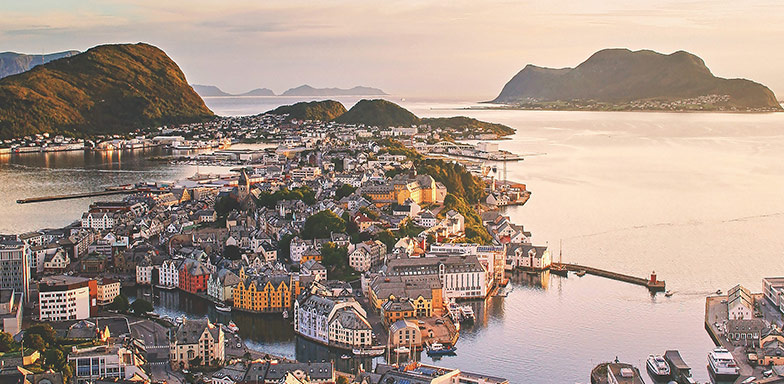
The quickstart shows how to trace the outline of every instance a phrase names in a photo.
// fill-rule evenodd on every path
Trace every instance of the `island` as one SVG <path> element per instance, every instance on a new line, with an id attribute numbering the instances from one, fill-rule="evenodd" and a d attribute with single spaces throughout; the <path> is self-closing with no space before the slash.
<path id="1" fill-rule="evenodd" d="M 561 110 L 603 110 L 724 111 L 762 112 L 783 110 L 772 91 L 763 85 L 746 79 L 726 79 L 714 76 L 700 57 L 684 51 L 678 51 L 667 55 L 648 50 L 606 49 L 597 52 L 577 67 L 556 69 L 541 67 L 529 64 L 509 81 L 498 96 L 489 103 L 503 104 L 503 108 Z"/>
<path id="2" fill-rule="evenodd" d="M 332 88 L 315 88 L 307 84 L 294 88 L 289 89 L 280 95 L 283 96 L 375 96 L 388 95 L 383 91 L 376 88 L 361 86 L 356 86 L 350 89 Z"/>

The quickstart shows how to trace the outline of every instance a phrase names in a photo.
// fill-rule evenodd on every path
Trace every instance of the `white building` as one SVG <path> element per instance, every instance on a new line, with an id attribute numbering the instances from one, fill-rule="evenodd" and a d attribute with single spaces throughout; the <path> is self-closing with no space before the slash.
<path id="1" fill-rule="evenodd" d="M 294 304 L 294 327 L 297 334 L 314 341 L 327 345 L 339 345 L 345 347 L 360 347 L 368 345 L 372 342 L 372 332 L 366 318 L 366 311 L 351 297 L 331 297 L 329 292 L 323 292 L 311 293 L 297 299 Z"/>
<path id="2" fill-rule="evenodd" d="M 373 241 L 369 240 L 361 243 L 348 245 L 348 253 L 349 265 L 357 271 L 360 272 L 367 272 L 371 267 L 383 264 L 385 260 L 387 251 L 385 245 L 381 242 L 377 240 Z"/>
<path id="3" fill-rule="evenodd" d="M 81 219 L 81 226 L 84 228 L 90 228 L 99 230 L 112 229 L 115 223 L 114 214 L 109 212 L 88 212 L 84 213 Z"/>
<path id="4" fill-rule="evenodd" d="M 175 288 L 179 286 L 179 266 L 177 260 L 173 259 L 164 260 L 160 266 L 156 266 L 158 269 L 158 278 L 159 276 L 158 286 L 165 288 Z"/>
<path id="5" fill-rule="evenodd" d="M 85 278 L 68 276 L 63 276 L 44 277 L 39 285 L 39 306 L 40 304 L 39 317 L 39 321 L 54 321 L 79 320 L 88 318 L 91 314 L 91 310 L 97 303 L 90 297 L 89 286 L 91 280 Z"/>
<path id="6" fill-rule="evenodd" d="M 172 336 L 170 343 L 170 361 L 172 368 L 177 369 L 188 368 L 192 360 L 199 356 L 202 365 L 210 364 L 214 361 L 221 362 L 225 359 L 224 346 L 224 333 L 222 329 L 206 320 L 186 320 L 176 330 L 171 332 Z"/>
<path id="7" fill-rule="evenodd" d="M 771 278 L 765 278 L 762 280 L 763 284 L 763 291 L 764 297 L 768 299 L 780 312 L 784 313 L 784 277 L 775 277 Z"/>
<path id="8" fill-rule="evenodd" d="M 441 282 L 444 299 L 460 299 L 485 298 L 492 286 L 492 281 L 487 280 L 488 272 L 475 255 L 468 254 L 462 255 L 446 254 L 444 255 L 428 255 L 427 257 L 390 260 L 387 265 L 387 274 L 394 276 L 415 276 L 430 275 L 437 276 Z"/>
<path id="9" fill-rule="evenodd" d="M 313 179 L 321 175 L 321 169 L 317 167 L 302 167 L 291 170 L 292 178 L 303 179 Z"/>
<path id="10" fill-rule="evenodd" d="M 110 279 L 104 279 L 97 281 L 97 305 L 107 305 L 112 303 L 117 296 L 119 296 L 120 292 L 121 285 L 119 281 L 114 280 Z"/>
<path id="11" fill-rule="evenodd" d="M 152 285 L 152 273 L 154 266 L 150 264 L 147 260 L 143 260 L 138 264 L 136 266 L 136 283 L 140 285 Z"/>
<path id="12" fill-rule="evenodd" d="M 552 261 L 548 247 L 544 246 L 536 246 L 528 244 L 509 244 L 507 250 L 507 256 L 508 262 L 512 268 L 518 268 L 537 271 L 550 268 Z"/>
<path id="13" fill-rule="evenodd" d="M 372 328 L 366 317 L 364 310 L 360 311 L 354 306 L 343 307 L 336 311 L 329 323 L 329 340 L 331 344 L 344 346 L 353 348 L 370 346 L 372 342 Z"/>
<path id="14" fill-rule="evenodd" d="M 207 283 L 207 295 L 221 302 L 233 301 L 233 291 L 234 289 L 240 281 L 239 276 L 227 269 L 224 268 L 211 274 Z"/>
<path id="15" fill-rule="evenodd" d="M 74 369 L 74 378 L 77 384 L 91 383 L 98 379 L 117 379 L 142 382 L 149 381 L 149 378 L 142 368 L 145 362 L 141 353 L 129 349 L 120 344 L 112 344 L 108 345 L 102 345 L 85 348 L 76 348 L 68 354 L 68 361 Z"/>
<path id="16" fill-rule="evenodd" d="M 753 316 L 754 312 L 753 299 L 748 289 L 747 289 L 740 285 L 737 285 L 729 290 L 727 300 L 728 320 L 749 320 L 754 318 Z"/>
<path id="17" fill-rule="evenodd" d="M 300 239 L 299 237 L 296 237 L 291 240 L 290 245 L 290 257 L 293 262 L 298 262 L 301 260 L 302 256 L 307 249 L 312 245 L 312 242 Z"/>

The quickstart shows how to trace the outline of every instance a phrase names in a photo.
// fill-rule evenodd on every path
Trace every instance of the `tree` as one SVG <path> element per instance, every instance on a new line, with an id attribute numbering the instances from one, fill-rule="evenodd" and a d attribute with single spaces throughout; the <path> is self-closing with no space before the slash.
<path id="1" fill-rule="evenodd" d="M 26 333 L 24 343 L 29 347 L 35 350 L 40 351 L 44 351 L 46 348 L 46 344 L 44 340 L 40 334 L 35 334 L 27 335 Z"/>
<path id="2" fill-rule="evenodd" d="M 346 232 L 346 222 L 331 211 L 325 210 L 307 218 L 302 233 L 303 238 L 307 239 L 326 238 L 330 236 L 332 232 Z"/>
<path id="3" fill-rule="evenodd" d="M 240 203 L 232 197 L 228 196 L 224 196 L 216 201 L 214 208 L 218 217 L 224 218 L 233 210 L 237 210 L 241 209 Z"/>
<path id="4" fill-rule="evenodd" d="M 143 315 L 148 312 L 155 310 L 151 303 L 142 299 L 137 299 L 130 305 L 130 309 L 132 310 L 135 315 L 139 316 Z"/>
<path id="5" fill-rule="evenodd" d="M 347 248 L 343 247 L 337 247 L 334 243 L 330 242 L 323 246 L 321 251 L 323 264 L 328 267 L 342 266 L 347 264 Z"/>
<path id="6" fill-rule="evenodd" d="M 129 306 L 129 301 L 125 295 L 121 294 L 114 298 L 113 302 L 109 305 L 109 309 L 115 310 L 119 312 L 125 312 L 128 310 Z"/>
<path id="7" fill-rule="evenodd" d="M 338 376 L 336 380 L 336 384 L 349 384 L 349 380 L 344 376 Z"/>
<path id="8" fill-rule="evenodd" d="M 32 337 L 32 335 L 38 335 L 41 337 L 45 344 L 54 344 L 57 339 L 57 334 L 50 324 L 38 324 L 28 328 L 25 333 L 25 342 L 27 345 L 28 337 Z"/>
<path id="9" fill-rule="evenodd" d="M 336 190 L 335 195 L 335 200 L 339 200 L 354 193 L 357 189 L 357 188 L 352 186 L 348 184 L 344 184 Z"/>
<path id="10" fill-rule="evenodd" d="M 190 360 L 189 363 L 190 366 L 198 366 L 202 365 L 202 360 L 201 356 L 196 356 L 196 357 Z"/>
<path id="11" fill-rule="evenodd" d="M 291 234 L 287 234 L 282 237 L 278 243 L 278 254 L 282 260 L 290 260 L 290 245 L 292 240 L 295 236 Z"/>
<path id="12" fill-rule="evenodd" d="M 239 260 L 241 257 L 241 253 L 240 248 L 234 245 L 230 245 L 225 247 L 223 253 L 223 257 L 229 260 Z"/>
<path id="13" fill-rule="evenodd" d="M 0 352 L 8 352 L 15 348 L 15 344 L 12 335 L 9 333 L 4 332 L 0 332 Z"/>
<path id="14" fill-rule="evenodd" d="M 50 369 L 57 370 L 61 370 L 63 366 L 67 364 L 64 353 L 58 348 L 48 348 L 44 353 L 44 359 L 43 368 L 46 370 Z"/>

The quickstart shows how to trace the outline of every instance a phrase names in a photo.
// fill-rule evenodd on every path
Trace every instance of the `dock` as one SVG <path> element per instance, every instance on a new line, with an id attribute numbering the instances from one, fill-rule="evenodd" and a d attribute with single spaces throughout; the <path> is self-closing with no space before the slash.
<path id="1" fill-rule="evenodd" d="M 651 277 L 647 279 L 628 275 L 601 269 L 582 265 L 571 263 L 552 263 L 553 267 L 573 272 L 584 271 L 589 274 L 615 280 L 637 285 L 644 286 L 652 292 L 660 292 L 666 290 L 666 286 L 665 281 L 657 279 L 655 272 L 651 274 Z"/>
<path id="2" fill-rule="evenodd" d="M 55 195 L 36 197 L 21 199 L 17 200 L 17 204 L 24 204 L 41 202 L 61 200 L 74 199 L 92 197 L 126 194 L 132 194 L 139 191 L 135 189 L 120 189 L 118 190 L 109 190 L 93 192 L 79 193 L 73 194 Z"/>

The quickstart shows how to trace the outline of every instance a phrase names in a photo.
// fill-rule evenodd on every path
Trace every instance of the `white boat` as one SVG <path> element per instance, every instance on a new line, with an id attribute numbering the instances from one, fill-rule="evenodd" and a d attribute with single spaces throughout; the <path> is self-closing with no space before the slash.
<path id="1" fill-rule="evenodd" d="M 285 319 L 288 319 L 289 317 L 288 311 L 283 311 L 282 317 Z"/>
<path id="2" fill-rule="evenodd" d="M 475 319 L 475 315 L 472 308 L 468 305 L 464 305 L 459 307 L 462 321 L 474 321 Z"/>
<path id="3" fill-rule="evenodd" d="M 404 346 L 401 346 L 396 348 L 395 347 L 394 352 L 397 354 L 406 354 L 410 353 L 410 349 L 409 348 Z"/>
<path id="4" fill-rule="evenodd" d="M 668 289 L 665 293 L 666 298 L 667 297 L 671 297 L 674 293 L 673 291 L 669 290 Z"/>
<path id="5" fill-rule="evenodd" d="M 708 353 L 708 366 L 711 374 L 718 379 L 731 379 L 733 380 L 739 376 L 739 369 L 731 353 L 727 349 L 721 348 L 717 348 Z"/>
<path id="6" fill-rule="evenodd" d="M 185 316 L 179 316 L 175 318 L 176 325 L 177 324 L 182 324 L 186 318 Z"/>
<path id="7" fill-rule="evenodd" d="M 220 303 L 219 303 L 215 305 L 216 310 L 220 311 L 221 312 L 230 312 L 232 311 L 231 307 L 225 305 Z"/>
<path id="8" fill-rule="evenodd" d="M 227 326 L 227 328 L 228 330 L 233 333 L 236 333 L 239 329 L 236 324 L 232 321 L 231 320 Z"/>
<path id="9" fill-rule="evenodd" d="M 649 355 L 646 364 L 648 371 L 656 378 L 669 378 L 671 373 L 669 365 L 661 355 Z"/>
<path id="10" fill-rule="evenodd" d="M 344 360 L 347 360 L 351 358 L 349 355 L 343 354 L 340 358 Z"/>
<path id="11" fill-rule="evenodd" d="M 755 381 L 756 379 L 756 377 L 753 376 L 749 377 L 740 383 L 743 384 L 749 384 Z"/>
<path id="12" fill-rule="evenodd" d="M 385 351 L 384 348 L 370 348 L 368 349 L 354 349 L 353 348 L 352 353 L 357 356 L 379 356 L 383 355 Z"/>

